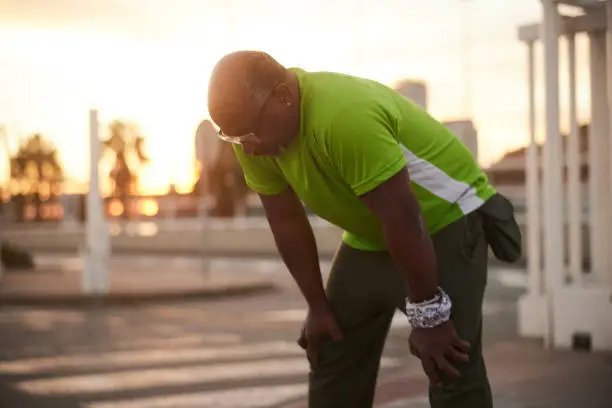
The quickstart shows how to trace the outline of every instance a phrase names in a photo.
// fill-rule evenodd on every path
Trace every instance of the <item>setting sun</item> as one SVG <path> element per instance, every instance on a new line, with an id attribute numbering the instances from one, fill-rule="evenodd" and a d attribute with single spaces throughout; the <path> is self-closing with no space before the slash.
<path id="1" fill-rule="evenodd" d="M 87 111 L 92 108 L 99 109 L 102 124 L 101 137 L 106 137 L 106 125 L 115 118 L 135 122 L 145 138 L 145 150 L 151 161 L 139 174 L 139 192 L 146 194 L 166 193 L 170 183 L 175 183 L 178 192 L 191 191 L 194 181 L 194 133 L 199 123 L 208 116 L 206 103 L 207 81 L 215 62 L 227 52 L 238 49 L 263 49 L 285 64 L 312 70 L 332 70 L 370 77 L 390 85 L 403 78 L 422 80 L 428 85 L 429 111 L 442 120 L 464 117 L 468 111 L 472 112 L 479 134 L 480 162 L 486 165 L 510 148 L 522 145 L 526 140 L 525 51 L 515 37 L 516 25 L 537 15 L 537 3 L 519 0 L 510 15 L 484 1 L 468 2 L 495 23 L 471 28 L 470 57 L 464 57 L 459 39 L 466 23 L 461 18 L 462 2 L 409 2 L 385 0 L 376 3 L 340 1 L 334 2 L 295 0 L 282 2 L 284 9 L 299 10 L 300 18 L 287 21 L 276 18 L 279 2 L 234 0 L 225 2 L 199 2 L 184 0 L 173 2 L 132 0 L 128 9 L 113 1 L 103 3 L 92 0 L 62 0 L 72 11 L 71 15 L 43 0 L 36 0 L 22 6 L 17 2 L 0 4 L 0 46 L 3 69 L 0 79 L 0 120 L 9 135 L 11 151 L 16 148 L 19 139 L 38 131 L 55 143 L 69 179 L 65 189 L 81 189 L 88 177 Z M 464 100 L 463 58 L 470 58 L 472 83 L 470 107 Z M 7 174 L 6 162 L 0 159 L 0 173 Z M 500 100 L 500 94 L 505 104 L 490 103 Z M 108 182 L 103 182 L 103 188 L 108 191 Z"/>

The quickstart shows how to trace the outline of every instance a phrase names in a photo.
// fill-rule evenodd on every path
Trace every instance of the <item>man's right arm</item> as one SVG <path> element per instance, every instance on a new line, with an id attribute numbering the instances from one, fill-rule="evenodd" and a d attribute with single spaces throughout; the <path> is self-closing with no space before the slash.
<path id="1" fill-rule="evenodd" d="M 315 237 L 302 203 L 291 188 L 287 188 L 280 193 L 273 195 L 260 195 L 277 248 L 282 258 L 300 289 L 308 304 L 311 311 L 328 311 L 329 308 L 322 281 Z"/>
<path id="2" fill-rule="evenodd" d="M 238 160 L 244 172 L 246 182 L 251 189 L 258 193 L 263 204 L 275 241 L 278 251 L 304 296 L 311 310 L 319 312 L 327 312 L 329 308 L 323 287 L 315 238 L 303 206 L 301 202 L 288 184 L 277 164 L 269 158 L 248 156 L 243 153 L 240 145 L 232 145 Z"/>

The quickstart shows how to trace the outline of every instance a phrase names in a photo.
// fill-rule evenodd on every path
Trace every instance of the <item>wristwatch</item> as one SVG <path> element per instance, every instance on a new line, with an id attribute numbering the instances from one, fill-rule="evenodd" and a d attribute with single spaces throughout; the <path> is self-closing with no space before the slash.
<path id="1" fill-rule="evenodd" d="M 451 299 L 441 287 L 438 287 L 433 298 L 422 302 L 416 303 L 411 302 L 407 297 L 406 302 L 406 313 L 409 322 L 412 328 L 433 328 L 450 320 L 452 305 Z"/>

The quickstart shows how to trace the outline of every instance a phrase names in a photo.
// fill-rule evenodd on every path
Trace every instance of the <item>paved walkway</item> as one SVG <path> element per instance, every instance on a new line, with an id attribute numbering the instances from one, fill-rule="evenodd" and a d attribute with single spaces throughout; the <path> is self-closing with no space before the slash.
<path id="1" fill-rule="evenodd" d="M 501 343 L 491 347 L 485 352 L 491 381 L 495 398 L 494 407 L 499 408 L 607 408 L 611 406 L 612 396 L 612 355 L 592 354 L 569 351 L 547 351 L 539 344 L 529 341 L 518 340 Z M 380 379 L 377 390 L 375 408 L 424 408 L 429 407 L 427 396 L 427 382 L 418 364 L 411 364 L 401 371 Z M 308 408 L 305 400 L 282 408 Z"/>
<path id="2" fill-rule="evenodd" d="M 132 303 L 150 300 L 160 300 L 183 299 L 197 297 L 214 297 L 247 294 L 274 289 L 272 282 L 259 276 L 250 276 L 244 273 L 229 274 L 222 276 L 215 274 L 208 274 L 197 268 L 178 268 L 170 270 L 150 267 L 145 269 L 141 268 L 130 268 L 114 269 L 110 271 L 110 289 L 107 295 L 100 297 L 84 294 L 81 288 L 82 270 L 73 268 L 44 268 L 31 271 L 5 271 L 0 280 L 0 305 L 51 305 L 55 304 L 64 306 L 81 304 L 93 301 L 108 303 Z"/>

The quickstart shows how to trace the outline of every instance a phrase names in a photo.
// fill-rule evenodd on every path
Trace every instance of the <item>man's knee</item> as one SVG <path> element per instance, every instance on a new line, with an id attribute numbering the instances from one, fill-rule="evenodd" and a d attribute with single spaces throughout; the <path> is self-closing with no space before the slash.
<path id="1" fill-rule="evenodd" d="M 455 365 L 461 374 L 459 378 L 445 378 L 441 386 L 430 386 L 430 394 L 431 406 L 434 408 L 461 408 L 465 407 L 476 408 L 490 408 L 492 405 L 492 401 L 490 385 L 483 357 L 480 348 L 470 353 L 470 362 Z"/>
<path id="2" fill-rule="evenodd" d="M 350 408 L 371 408 L 373 400 L 377 376 L 379 371 L 382 352 L 387 334 L 393 314 L 393 310 L 375 315 L 354 327 L 345 327 L 344 339 L 338 343 L 327 339 L 319 344 L 317 361 L 312 364 L 309 379 L 309 403 L 311 408 Z"/>

